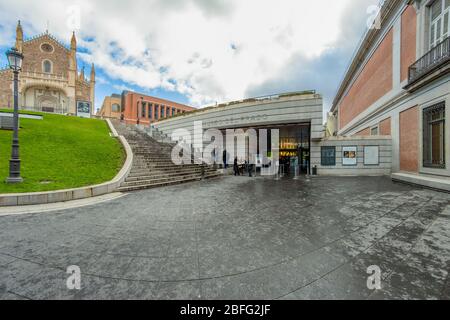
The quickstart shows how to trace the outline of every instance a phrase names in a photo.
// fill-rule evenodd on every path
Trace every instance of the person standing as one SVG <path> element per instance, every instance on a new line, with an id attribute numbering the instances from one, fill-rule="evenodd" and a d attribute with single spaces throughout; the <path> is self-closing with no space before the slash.
<path id="1" fill-rule="evenodd" d="M 224 169 L 227 169 L 228 168 L 227 159 L 227 152 L 225 148 L 223 151 L 223 163 Z"/>
<path id="2" fill-rule="evenodd" d="M 236 176 L 240 175 L 238 163 L 238 159 L 239 158 L 235 157 L 233 167 L 235 177 Z"/>

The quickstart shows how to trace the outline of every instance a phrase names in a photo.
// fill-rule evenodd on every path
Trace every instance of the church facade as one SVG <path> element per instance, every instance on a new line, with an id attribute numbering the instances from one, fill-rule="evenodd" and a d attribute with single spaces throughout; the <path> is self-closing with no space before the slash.
<path id="1" fill-rule="evenodd" d="M 80 116 L 89 117 L 95 113 L 95 69 L 92 63 L 89 79 L 85 77 L 84 66 L 79 73 L 76 56 L 77 50 L 77 41 L 74 33 L 71 37 L 70 49 L 47 32 L 24 41 L 22 26 L 19 20 L 16 31 L 16 49 L 24 55 L 22 70 L 19 75 L 19 109 Z M 13 75 L 10 69 L 1 69 L 0 74 L 0 108 L 13 108 Z"/>

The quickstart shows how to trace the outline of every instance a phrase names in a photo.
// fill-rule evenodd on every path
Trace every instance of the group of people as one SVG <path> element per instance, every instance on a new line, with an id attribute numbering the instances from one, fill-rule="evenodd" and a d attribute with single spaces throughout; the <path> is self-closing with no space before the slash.
<path id="1" fill-rule="evenodd" d="M 233 171 L 235 176 L 237 176 L 244 175 L 244 171 L 248 172 L 249 177 L 252 177 L 253 167 L 252 163 L 251 165 L 247 160 L 238 159 L 238 157 L 234 157 L 233 167 Z M 223 165 L 226 170 L 228 167 L 229 154 L 225 149 L 223 152 Z"/>
<path id="2" fill-rule="evenodd" d="M 248 172 L 249 177 L 252 177 L 253 167 L 254 166 L 247 161 L 238 160 L 237 156 L 236 158 L 235 156 L 233 168 L 234 174 L 236 176 L 244 175 L 244 170 Z"/>

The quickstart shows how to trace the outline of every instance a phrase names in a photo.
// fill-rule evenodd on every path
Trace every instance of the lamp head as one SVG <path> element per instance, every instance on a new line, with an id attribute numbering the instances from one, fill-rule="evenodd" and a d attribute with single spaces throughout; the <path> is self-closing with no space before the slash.
<path id="1" fill-rule="evenodd" d="M 15 48 L 9 49 L 6 53 L 9 65 L 10 68 L 14 71 L 20 71 L 22 68 L 22 64 L 24 56 Z"/>

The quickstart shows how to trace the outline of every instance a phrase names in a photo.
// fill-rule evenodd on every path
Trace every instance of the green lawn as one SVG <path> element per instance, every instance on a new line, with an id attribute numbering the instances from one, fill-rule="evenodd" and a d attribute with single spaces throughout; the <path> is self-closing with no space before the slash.
<path id="1" fill-rule="evenodd" d="M 24 182 L 20 184 L 6 184 L 4 180 L 8 177 L 11 148 L 12 131 L 0 130 L 0 193 L 30 192 L 45 191 L 80 187 L 109 181 L 116 175 L 122 166 L 125 158 L 125 154 L 119 141 L 109 136 L 109 129 L 105 121 L 94 119 L 87 119 L 42 113 L 44 120 L 20 119 L 20 128 L 19 132 L 21 167 L 21 174 Z M 29 114 L 41 114 L 34 112 L 23 112 Z M 0 112 L 11 111 L 3 109 Z"/>

